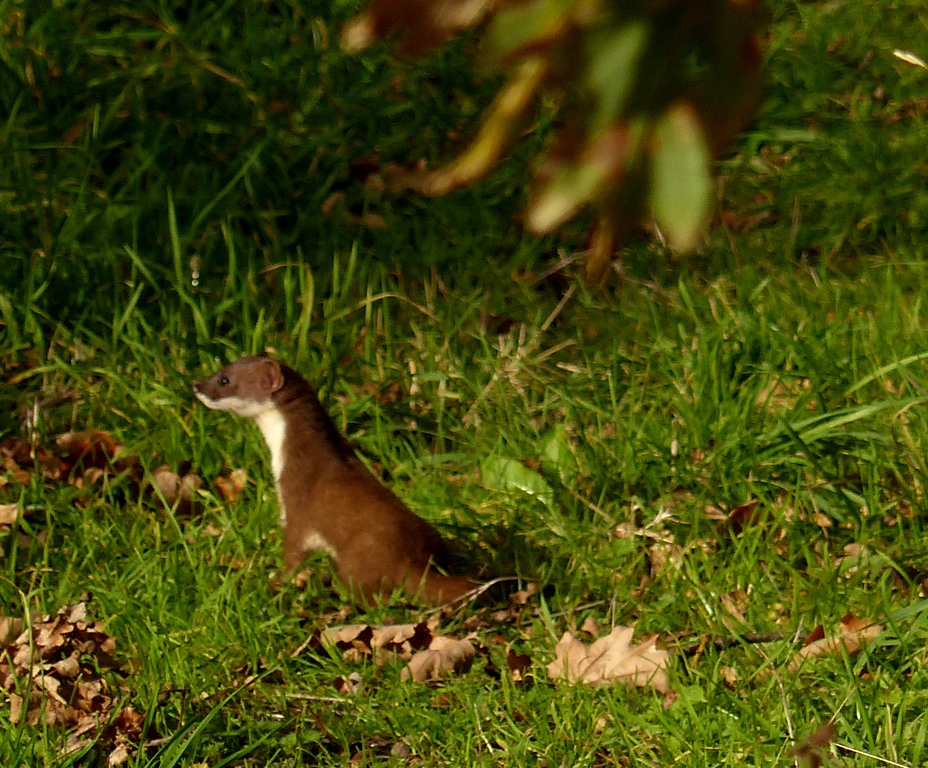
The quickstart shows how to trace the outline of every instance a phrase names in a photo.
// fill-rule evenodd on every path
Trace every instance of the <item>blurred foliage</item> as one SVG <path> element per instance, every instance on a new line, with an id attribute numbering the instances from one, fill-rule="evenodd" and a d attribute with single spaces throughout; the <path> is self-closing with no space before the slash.
<path id="1" fill-rule="evenodd" d="M 462 32 L 478 30 L 481 61 L 508 75 L 473 141 L 455 160 L 435 170 L 417 168 L 395 174 L 395 186 L 437 196 L 470 184 L 484 175 L 535 125 L 541 104 L 553 113 L 556 126 L 535 166 L 535 183 L 526 214 L 527 227 L 538 235 L 553 231 L 587 207 L 594 214 L 587 271 L 594 278 L 603 274 L 618 246 L 635 228 L 652 216 L 672 250 L 691 250 L 698 244 L 713 209 L 712 158 L 719 155 L 752 115 L 758 99 L 760 77 L 762 9 L 760 0 L 521 0 L 373 0 L 367 10 L 344 26 L 341 43 L 350 51 L 361 51 L 383 37 L 395 36 L 402 54 L 422 55 Z"/>

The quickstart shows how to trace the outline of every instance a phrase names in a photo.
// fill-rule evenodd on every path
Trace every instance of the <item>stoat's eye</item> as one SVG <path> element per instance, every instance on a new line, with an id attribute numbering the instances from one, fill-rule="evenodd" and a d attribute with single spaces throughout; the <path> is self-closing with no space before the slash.
<path id="1" fill-rule="evenodd" d="M 229 384 L 229 380 L 228 376 L 222 376 L 219 382 L 221 387 L 222 386 L 226 386 Z"/>

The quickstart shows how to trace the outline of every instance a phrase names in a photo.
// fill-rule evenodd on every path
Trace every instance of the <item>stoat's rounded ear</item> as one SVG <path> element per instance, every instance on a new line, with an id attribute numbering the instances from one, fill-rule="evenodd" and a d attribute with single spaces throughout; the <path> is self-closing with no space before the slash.
<path id="1" fill-rule="evenodd" d="M 280 390 L 284 384 L 284 376 L 278 361 L 267 358 L 263 362 L 263 368 L 261 376 L 262 387 L 268 394 L 272 394 Z"/>

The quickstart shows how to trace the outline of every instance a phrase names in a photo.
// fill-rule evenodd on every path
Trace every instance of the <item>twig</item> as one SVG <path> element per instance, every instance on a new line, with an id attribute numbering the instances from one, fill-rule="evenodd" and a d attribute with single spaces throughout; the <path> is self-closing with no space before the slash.
<path id="1" fill-rule="evenodd" d="M 890 759 L 866 752 L 838 742 L 834 742 L 833 746 L 838 749 L 846 751 L 856 755 L 869 758 L 881 763 L 898 768 L 911 768 L 910 765 L 897 762 Z"/>
<path id="2" fill-rule="evenodd" d="M 582 497 L 579 493 L 572 489 L 569 485 L 565 484 L 563 487 L 567 491 L 569 495 L 595 513 L 599 515 L 612 526 L 616 526 L 616 521 L 596 504 Z"/>
<path id="3" fill-rule="evenodd" d="M 285 698 L 312 701 L 317 701 L 331 703 L 346 703 L 349 699 L 342 697 L 335 697 L 296 693 L 285 693 Z"/>
<path id="4" fill-rule="evenodd" d="M 290 654 L 290 658 L 297 658 L 312 642 L 316 637 L 315 633 L 310 633 L 309 635 L 299 647 Z"/>
<path id="5" fill-rule="evenodd" d="M 680 650 L 681 655 L 688 657 L 693 656 L 710 647 L 720 651 L 742 644 L 760 644 L 779 641 L 788 639 L 792 642 L 802 642 L 807 634 L 788 634 L 781 632 L 761 632 L 759 633 L 748 633 L 736 636 L 721 637 L 685 646 Z"/>
<path id="6" fill-rule="evenodd" d="M 594 608 L 600 607 L 608 604 L 609 601 L 604 600 L 600 600 L 562 611 L 550 614 L 550 618 L 559 618 L 573 613 L 577 613 Z"/>
<path id="7" fill-rule="evenodd" d="M 497 584 L 513 581 L 519 581 L 521 577 L 513 576 L 506 576 L 504 577 L 498 577 L 477 586 L 453 600 L 425 611 L 423 615 L 430 615 L 441 612 L 445 608 L 452 605 L 458 604 L 462 607 L 473 602 L 491 588 Z"/>
<path id="8" fill-rule="evenodd" d="M 778 687 L 780 697 L 783 708 L 789 739 L 795 743 L 795 732 L 789 710 L 789 706 L 785 689 L 780 675 L 775 667 L 771 664 L 770 668 Z M 769 658 L 761 651 L 766 661 L 769 663 Z"/>

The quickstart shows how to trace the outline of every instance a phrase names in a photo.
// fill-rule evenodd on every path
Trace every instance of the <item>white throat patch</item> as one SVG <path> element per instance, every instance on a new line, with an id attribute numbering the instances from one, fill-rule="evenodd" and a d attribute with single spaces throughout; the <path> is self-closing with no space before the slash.
<path id="1" fill-rule="evenodd" d="M 281 477 L 284 465 L 284 444 L 286 437 L 286 422 L 284 417 L 278 409 L 273 407 L 258 414 L 254 417 L 264 437 L 270 451 L 272 472 L 275 482 L 279 482 Z"/>
<path id="2" fill-rule="evenodd" d="M 218 400 L 213 400 L 200 391 L 195 394 L 203 404 L 212 409 L 229 411 L 243 417 L 254 419 L 262 433 L 270 451 L 271 466 L 279 503 L 281 524 L 285 525 L 287 516 L 280 490 L 280 481 L 284 466 L 284 445 L 286 437 L 286 421 L 283 415 L 271 401 L 259 401 L 236 397 L 225 397 Z"/>

